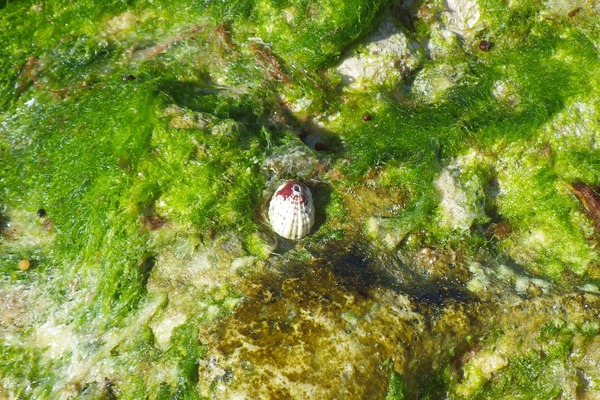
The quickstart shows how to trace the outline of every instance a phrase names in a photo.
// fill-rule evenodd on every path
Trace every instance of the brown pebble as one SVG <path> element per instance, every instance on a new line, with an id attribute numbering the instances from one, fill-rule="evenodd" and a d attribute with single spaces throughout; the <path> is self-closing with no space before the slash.
<path id="1" fill-rule="evenodd" d="M 325 143 L 323 142 L 316 142 L 314 145 L 314 149 L 318 151 L 331 152 L 332 150 L 332 148 Z"/>
<path id="2" fill-rule="evenodd" d="M 131 166 L 129 161 L 126 157 L 122 157 L 122 156 L 117 159 L 117 164 L 120 169 L 128 170 L 130 167 Z"/>
<path id="3" fill-rule="evenodd" d="M 507 238 L 511 233 L 512 229 L 510 225 L 507 221 L 499 221 L 501 222 L 490 224 L 492 225 L 488 226 L 484 233 L 488 238 L 494 238 L 498 240 L 503 240 Z"/>
<path id="4" fill-rule="evenodd" d="M 584 212 L 587 216 L 590 219 L 595 223 L 597 232 L 600 232 L 600 193 L 596 190 L 597 188 L 592 187 L 584 183 L 577 181 L 571 185 L 565 182 L 564 184 L 575 196 L 579 200 Z"/>
<path id="5" fill-rule="evenodd" d="M 584 8 L 580 7 L 578 7 L 572 10 L 568 13 L 568 17 L 574 17 Z"/>
<path id="6" fill-rule="evenodd" d="M 21 260 L 20 260 L 18 264 L 18 268 L 23 271 L 28 270 L 30 266 L 30 264 L 29 260 L 23 259 Z"/>
<path id="7" fill-rule="evenodd" d="M 489 41 L 485 40 L 483 40 L 479 42 L 479 48 L 480 50 L 485 52 L 489 51 L 492 45 Z"/>
<path id="8" fill-rule="evenodd" d="M 141 220 L 144 225 L 144 227 L 152 231 L 156 230 L 164 226 L 167 222 L 167 220 L 158 215 L 148 215 L 150 216 L 145 216 L 141 217 Z"/>
<path id="9" fill-rule="evenodd" d="M 53 226 L 53 222 L 51 218 L 45 218 L 43 224 L 43 229 L 47 231 L 48 231 L 52 230 Z"/>
<path id="10" fill-rule="evenodd" d="M 371 120 L 372 118 L 371 114 L 367 113 L 364 113 L 362 116 L 362 120 L 366 122 Z"/>

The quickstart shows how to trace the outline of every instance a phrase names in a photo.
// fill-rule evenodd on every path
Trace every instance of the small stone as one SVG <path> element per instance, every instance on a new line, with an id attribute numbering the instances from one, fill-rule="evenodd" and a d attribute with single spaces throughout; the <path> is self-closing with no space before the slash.
<path id="1" fill-rule="evenodd" d="M 18 265 L 18 269 L 24 271 L 29 269 L 30 268 L 30 264 L 29 260 L 25 259 L 23 259 L 19 261 Z"/>
<path id="2" fill-rule="evenodd" d="M 479 42 L 479 49 L 484 52 L 485 52 L 489 51 L 492 45 L 489 41 L 485 40 L 483 40 Z"/>
<path id="3" fill-rule="evenodd" d="M 484 232 L 484 235 L 489 238 L 493 238 L 497 240 L 501 241 L 507 238 L 511 233 L 512 229 L 510 225 L 507 221 L 499 221 L 498 223 L 493 223 L 486 228 Z"/>
<path id="4" fill-rule="evenodd" d="M 371 114 L 369 113 L 364 113 L 362 116 L 362 120 L 366 122 L 370 121 L 372 118 Z"/>
<path id="5" fill-rule="evenodd" d="M 571 18 L 576 16 L 583 8 L 584 7 L 578 7 L 572 10 L 568 13 L 568 17 L 570 17 Z"/>

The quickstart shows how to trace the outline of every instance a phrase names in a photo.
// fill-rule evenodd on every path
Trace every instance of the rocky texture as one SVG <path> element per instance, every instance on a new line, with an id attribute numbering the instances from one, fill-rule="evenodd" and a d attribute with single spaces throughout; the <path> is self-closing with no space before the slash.
<path id="1" fill-rule="evenodd" d="M 70 4 L 21 2 L 0 3 L 0 290 L 1 398 L 299 398 L 598 398 L 598 278 L 597 186 L 600 179 L 598 164 L 598 6 L 589 2 L 417 1 L 331 0 L 307 5 L 300 1 L 171 2 L 109 2 L 102 9 L 85 0 Z M 315 225 L 311 234 L 298 243 L 278 239 L 266 222 L 267 201 L 278 184 L 287 179 L 304 179 L 314 193 Z M 19 260 L 29 260 L 29 269 L 19 269 Z"/>

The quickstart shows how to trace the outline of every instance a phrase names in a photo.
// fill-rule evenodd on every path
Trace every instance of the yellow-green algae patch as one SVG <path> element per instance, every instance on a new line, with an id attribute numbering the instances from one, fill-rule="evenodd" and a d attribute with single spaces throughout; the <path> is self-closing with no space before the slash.
<path id="1" fill-rule="evenodd" d="M 583 294 L 538 294 L 522 297 L 511 291 L 504 281 L 492 278 L 486 300 L 478 300 L 451 290 L 436 292 L 441 282 L 416 288 L 394 276 L 394 269 L 402 266 L 391 258 L 374 259 L 363 255 L 355 249 L 337 248 L 335 262 L 326 257 L 295 264 L 286 259 L 276 260 L 277 270 L 254 275 L 245 291 L 247 296 L 223 324 L 200 332 L 201 342 L 212 343 L 199 367 L 202 393 L 208 396 L 223 397 L 246 395 L 253 397 L 306 398 L 347 396 L 353 398 L 384 398 L 388 390 L 400 399 L 406 393 L 410 398 L 439 397 L 446 389 L 453 398 L 472 398 L 475 394 L 487 397 L 485 387 L 492 393 L 529 393 L 526 379 L 541 379 L 535 389 L 551 397 L 584 389 L 567 382 L 577 369 L 565 360 L 576 356 L 585 364 L 584 354 L 595 351 L 587 347 L 597 335 L 597 297 Z M 585 372 L 593 379 L 597 376 L 588 366 Z M 401 378 L 403 393 L 394 389 Z M 541 378 L 552 369 L 555 375 Z M 521 385 L 511 389 L 511 382 Z M 566 378 L 558 378 L 563 370 Z"/>

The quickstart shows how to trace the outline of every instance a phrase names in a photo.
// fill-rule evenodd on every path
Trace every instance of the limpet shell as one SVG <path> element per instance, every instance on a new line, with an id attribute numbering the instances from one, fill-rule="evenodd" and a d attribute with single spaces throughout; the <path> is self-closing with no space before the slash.
<path id="1" fill-rule="evenodd" d="M 303 183 L 297 180 L 291 180 L 285 182 L 278 187 L 273 196 L 270 202 L 268 214 L 270 223 L 274 231 L 281 236 L 288 239 L 297 240 L 307 235 L 310 231 L 314 223 L 314 209 L 312 195 L 309 188 Z"/>

